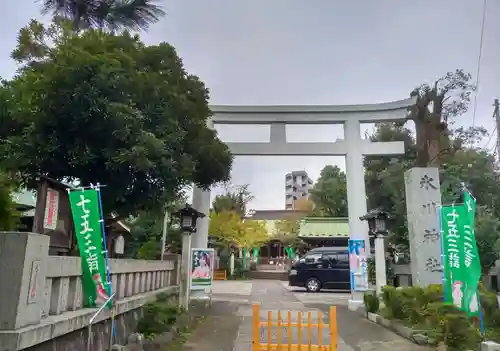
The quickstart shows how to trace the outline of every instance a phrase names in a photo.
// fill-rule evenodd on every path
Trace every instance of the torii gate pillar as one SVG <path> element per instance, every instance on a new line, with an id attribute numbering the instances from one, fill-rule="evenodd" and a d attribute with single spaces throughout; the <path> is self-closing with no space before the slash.
<path id="1" fill-rule="evenodd" d="M 365 240 L 365 246 L 369 252 L 368 228 L 366 222 L 359 219 L 367 213 L 366 194 L 363 161 L 364 155 L 395 155 L 404 153 L 404 142 L 400 141 L 390 142 L 373 142 L 361 138 L 360 131 L 360 123 L 398 122 L 405 121 L 408 108 L 415 104 L 415 98 L 382 104 L 358 105 L 328 106 L 321 105 L 317 106 L 210 106 L 214 115 L 209 124 L 237 124 L 244 125 L 251 124 L 270 125 L 270 142 L 245 142 L 227 143 L 233 155 L 275 156 L 346 156 L 347 194 L 350 238 Z M 344 124 L 344 139 L 326 143 L 322 142 L 288 143 L 286 139 L 286 124 Z M 195 188 L 193 198 L 193 207 L 204 213 L 208 213 L 210 205 L 210 192 Z M 206 247 L 208 238 L 208 217 L 199 222 L 197 232 L 193 237 L 194 245 L 198 247 Z M 362 295 L 353 293 L 352 304 L 354 310 L 362 304 Z"/>

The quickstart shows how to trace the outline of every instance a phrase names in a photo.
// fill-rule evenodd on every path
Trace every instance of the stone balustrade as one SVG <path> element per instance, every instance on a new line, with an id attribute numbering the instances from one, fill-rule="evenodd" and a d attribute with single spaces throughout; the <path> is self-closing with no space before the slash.
<path id="1" fill-rule="evenodd" d="M 0 232 L 0 351 L 10 351 L 27 349 L 87 327 L 90 319 L 95 314 L 96 308 L 85 308 L 82 287 L 81 257 L 48 256 L 49 237 L 41 234 Z M 115 295 L 115 312 L 117 316 L 137 309 L 156 297 L 158 293 L 176 293 L 178 289 L 179 265 L 178 257 L 174 255 L 163 261 L 155 261 L 124 259 L 110 259 L 112 290 Z M 111 310 L 105 309 L 94 322 L 98 323 L 111 317 Z"/>

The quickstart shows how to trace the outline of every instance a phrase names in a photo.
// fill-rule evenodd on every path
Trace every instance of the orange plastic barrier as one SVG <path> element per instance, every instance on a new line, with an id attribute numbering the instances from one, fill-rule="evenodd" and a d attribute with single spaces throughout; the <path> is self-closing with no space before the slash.
<path id="1" fill-rule="evenodd" d="M 214 280 L 227 280 L 226 271 L 227 270 L 218 270 L 214 272 Z"/>
<path id="2" fill-rule="evenodd" d="M 298 322 L 292 322 L 292 312 L 288 311 L 286 318 L 282 318 L 280 310 L 277 313 L 277 321 L 272 321 L 272 312 L 268 311 L 267 321 L 260 321 L 260 305 L 254 303 L 253 308 L 253 332 L 252 351 L 338 351 L 337 337 L 336 306 L 331 306 L 329 312 L 329 324 L 323 323 L 323 316 L 322 312 L 316 311 L 318 323 L 313 323 L 313 312 L 297 312 L 297 318 Z M 296 328 L 297 333 L 298 344 L 291 343 L 292 337 L 292 328 Z M 330 336 L 330 340 L 328 345 L 323 345 L 323 332 L 328 332 Z M 276 327 L 276 337 L 277 343 L 271 343 L 272 339 L 271 327 Z M 265 327 L 264 338 L 264 343 L 260 339 L 260 327 Z M 307 332 L 307 344 L 302 344 L 303 336 L 303 332 Z M 317 330 L 317 341 L 313 341 L 313 330 Z M 286 336 L 287 343 L 283 343 L 282 336 Z M 303 316 L 307 316 L 307 322 L 302 322 Z"/>

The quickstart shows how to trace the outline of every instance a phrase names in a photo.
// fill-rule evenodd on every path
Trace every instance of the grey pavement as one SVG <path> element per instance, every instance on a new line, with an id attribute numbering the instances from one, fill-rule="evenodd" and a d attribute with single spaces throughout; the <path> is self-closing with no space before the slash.
<path id="1" fill-rule="evenodd" d="M 418 346 L 386 329 L 365 319 L 361 314 L 349 311 L 347 307 L 349 292 L 322 292 L 314 294 L 308 293 L 303 290 L 289 288 L 285 282 L 267 280 L 254 280 L 250 281 L 216 281 L 213 293 L 213 300 L 218 304 L 223 303 L 237 307 L 235 314 L 238 318 L 239 325 L 237 329 L 233 346 L 233 351 L 250 351 L 252 339 L 252 304 L 259 303 L 261 312 L 261 320 L 267 320 L 268 312 L 271 312 L 272 322 L 276 324 L 279 310 L 282 325 L 279 337 L 285 344 L 289 337 L 293 343 L 298 343 L 299 337 L 296 327 L 292 327 L 289 334 L 286 324 L 288 321 L 288 311 L 291 311 L 292 322 L 297 322 L 298 312 L 302 312 L 302 321 L 307 323 L 309 310 L 314 324 L 318 319 L 318 312 L 322 313 L 323 322 L 328 323 L 330 305 L 335 305 L 337 310 L 338 351 L 394 351 L 398 350 L 417 351 L 430 350 L 427 348 Z M 271 332 L 271 343 L 277 343 L 278 337 L 278 327 L 272 327 Z M 323 345 L 328 344 L 329 340 L 328 329 L 323 329 L 321 337 Z M 267 342 L 267 328 L 262 327 L 260 331 L 260 337 L 262 344 Z M 306 328 L 302 328 L 301 337 L 302 343 L 307 344 L 307 338 L 310 331 Z M 311 332 L 316 345 L 319 336 L 316 327 Z M 232 327 L 236 331 L 234 315 L 232 316 Z"/>

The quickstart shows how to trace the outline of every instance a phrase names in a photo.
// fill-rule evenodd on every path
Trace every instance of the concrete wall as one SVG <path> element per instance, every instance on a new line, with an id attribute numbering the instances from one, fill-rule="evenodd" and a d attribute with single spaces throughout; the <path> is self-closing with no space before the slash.
<path id="1" fill-rule="evenodd" d="M 26 350 L 67 350 L 63 348 L 46 348 L 50 345 L 57 345 L 50 340 L 71 339 L 76 344 L 83 341 L 84 328 L 88 326 L 90 319 L 95 313 L 96 309 L 83 307 L 83 299 L 81 275 L 81 259 L 77 257 L 48 256 L 49 237 L 41 234 L 27 233 L 0 232 L 0 351 Z M 115 309 L 118 320 L 123 320 L 123 325 L 131 325 L 124 322 L 131 316 L 136 316 L 141 307 L 149 301 L 154 300 L 158 293 L 177 293 L 179 283 L 179 260 L 170 259 L 162 262 L 124 259 L 110 259 L 112 288 L 115 293 Z M 106 308 L 96 319 L 96 323 L 104 322 L 111 317 L 110 311 Z M 101 329 L 106 329 L 105 322 Z"/>

